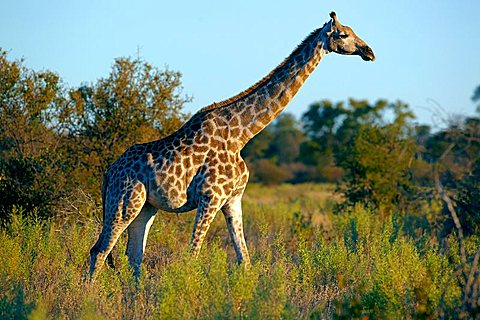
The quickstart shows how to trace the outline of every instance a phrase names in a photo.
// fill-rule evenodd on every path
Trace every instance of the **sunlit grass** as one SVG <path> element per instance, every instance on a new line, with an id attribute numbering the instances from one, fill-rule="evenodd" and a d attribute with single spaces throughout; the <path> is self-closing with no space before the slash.
<path id="1" fill-rule="evenodd" d="M 336 198 L 331 185 L 308 185 L 296 186 L 284 185 L 273 189 L 256 185 L 249 186 L 244 202 L 245 233 L 252 258 L 252 268 L 247 270 L 237 265 L 223 218 L 219 212 L 198 259 L 192 259 L 187 250 L 194 214 L 176 215 L 158 214 L 150 235 L 141 277 L 138 283 L 134 279 L 124 254 L 126 238 L 121 238 L 114 253 L 116 269 L 104 268 L 94 284 L 86 282 L 88 267 L 88 253 L 98 234 L 100 224 L 64 225 L 58 222 L 34 223 L 16 217 L 8 228 L 0 231 L 0 314 L 1 319 L 33 318 L 131 319 L 254 318 L 347 318 L 367 316 L 371 318 L 413 318 L 438 317 L 441 296 L 445 296 L 444 311 L 448 312 L 460 300 L 460 291 L 456 284 L 448 281 L 454 269 L 455 252 L 440 253 L 433 247 L 418 245 L 419 241 L 404 234 L 402 219 L 394 216 L 381 222 L 375 213 L 361 207 L 336 215 L 331 212 Z M 429 243 L 427 237 L 420 243 Z"/>

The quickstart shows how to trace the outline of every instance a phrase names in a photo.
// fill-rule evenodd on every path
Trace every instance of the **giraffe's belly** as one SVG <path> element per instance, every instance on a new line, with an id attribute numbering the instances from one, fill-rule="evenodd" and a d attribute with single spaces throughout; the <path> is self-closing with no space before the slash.
<path id="1" fill-rule="evenodd" d="M 184 199 L 173 198 L 173 199 L 167 196 L 162 194 L 161 192 L 153 191 L 148 196 L 147 200 L 150 204 L 159 209 L 168 212 L 184 212 L 192 210 L 196 208 L 196 204 L 193 200 L 179 201 Z"/>
<path id="2" fill-rule="evenodd" d="M 192 210 L 196 208 L 198 203 L 197 198 L 198 191 L 201 186 L 203 179 L 198 173 L 194 175 L 193 171 L 188 170 L 182 174 L 170 176 L 165 176 L 159 172 L 165 172 L 163 171 L 159 171 L 154 174 L 154 178 L 149 184 L 149 189 L 147 199 L 148 202 L 157 208 L 169 212 L 184 212 Z"/>
<path id="3" fill-rule="evenodd" d="M 168 185 L 164 186 L 161 186 L 157 188 L 152 188 L 150 189 L 147 197 L 147 201 L 158 209 L 169 212 L 183 212 L 192 210 L 196 208 L 196 202 L 193 196 L 190 196 L 185 188 L 178 188 L 173 185 Z"/>

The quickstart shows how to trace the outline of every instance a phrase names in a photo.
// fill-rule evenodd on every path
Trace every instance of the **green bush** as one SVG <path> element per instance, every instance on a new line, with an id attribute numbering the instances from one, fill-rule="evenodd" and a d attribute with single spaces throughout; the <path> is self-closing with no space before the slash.
<path id="1" fill-rule="evenodd" d="M 460 289 L 455 281 L 450 281 L 459 254 L 452 250 L 443 254 L 434 248 L 421 247 L 404 232 L 403 220 L 393 215 L 384 221 L 377 218 L 377 212 L 358 206 L 334 216 L 331 211 L 332 186 L 300 185 L 296 187 L 285 185 L 273 189 L 254 185 L 249 187 L 245 200 L 245 232 L 253 263 L 249 271 L 235 263 L 234 252 L 222 217 L 217 217 L 210 230 L 205 245 L 197 259 L 191 259 L 186 250 L 194 214 L 177 215 L 159 214 L 151 230 L 140 281 L 136 282 L 124 254 L 126 239 L 121 237 L 114 253 L 116 269 L 104 268 L 94 284 L 87 283 L 88 253 L 100 228 L 99 222 L 81 225 L 54 222 L 34 222 L 24 219 L 18 211 L 8 226 L 0 231 L 0 240 L 4 248 L 0 253 L 0 314 L 7 318 L 117 318 L 140 319 L 167 318 L 179 319 L 206 318 L 285 318 L 289 319 L 366 317 L 373 318 L 437 318 L 441 312 L 450 315 L 460 298 Z"/>
<path id="2" fill-rule="evenodd" d="M 346 172 L 343 183 L 339 188 L 345 195 L 346 204 L 351 205 L 358 203 L 378 208 L 381 215 L 397 210 L 404 212 L 411 208 L 415 195 L 415 186 L 411 179 L 410 168 L 415 156 L 417 146 L 412 139 L 403 136 L 402 131 L 404 127 L 395 124 L 383 126 L 373 125 L 364 125 L 359 132 L 352 145 L 343 152 L 339 158 L 340 165 Z"/>

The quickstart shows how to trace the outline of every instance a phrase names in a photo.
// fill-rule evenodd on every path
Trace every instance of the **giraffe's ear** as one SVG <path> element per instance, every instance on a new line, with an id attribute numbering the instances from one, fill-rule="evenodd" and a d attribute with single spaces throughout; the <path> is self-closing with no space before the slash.
<path id="1" fill-rule="evenodd" d="M 335 12 L 333 10 L 330 14 L 331 19 L 332 17 L 333 23 L 331 23 L 337 27 L 341 27 L 342 26 L 340 22 L 338 20 Z"/>

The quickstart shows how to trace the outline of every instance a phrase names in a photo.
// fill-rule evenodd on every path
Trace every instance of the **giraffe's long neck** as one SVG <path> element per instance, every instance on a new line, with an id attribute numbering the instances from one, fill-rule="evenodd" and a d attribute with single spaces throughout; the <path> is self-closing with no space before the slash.
<path id="1" fill-rule="evenodd" d="M 230 132 L 228 140 L 236 140 L 237 149 L 241 149 L 245 144 L 279 115 L 295 95 L 308 77 L 328 51 L 324 47 L 324 33 L 321 28 L 311 33 L 282 63 L 263 79 L 253 86 L 236 96 L 222 102 L 214 104 L 203 109 L 199 112 L 212 112 L 228 126 Z"/>

